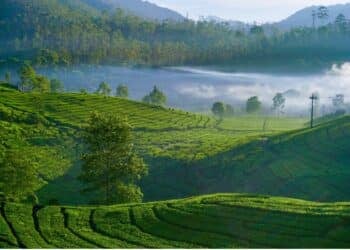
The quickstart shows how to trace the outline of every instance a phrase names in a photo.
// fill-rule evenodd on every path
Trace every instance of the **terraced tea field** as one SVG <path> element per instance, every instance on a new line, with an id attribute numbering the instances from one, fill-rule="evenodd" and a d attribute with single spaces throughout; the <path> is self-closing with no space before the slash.
<path id="1" fill-rule="evenodd" d="M 261 118 L 248 118 L 240 117 L 243 123 L 229 121 L 223 126 L 211 117 L 182 111 L 146 105 L 142 103 L 111 97 L 107 98 L 99 95 L 89 95 L 69 93 L 61 94 L 44 94 L 22 93 L 10 88 L 0 87 L 0 122 L 8 125 L 15 126 L 22 131 L 22 137 L 26 139 L 30 147 L 41 153 L 36 156 L 40 161 L 39 166 L 41 181 L 38 190 L 40 200 L 44 203 L 55 197 L 65 204 L 79 204 L 87 202 L 80 193 L 80 186 L 76 178 L 79 173 L 79 159 L 81 151 L 79 147 L 79 130 L 86 123 L 91 111 L 110 112 L 127 118 L 129 123 L 133 126 L 135 143 L 136 148 L 140 155 L 145 157 L 150 168 L 150 177 L 157 173 L 158 165 L 152 162 L 167 158 L 167 167 L 177 164 L 180 168 L 183 164 L 178 161 L 196 161 L 211 157 L 266 135 L 276 133 L 276 128 L 270 125 L 265 132 L 259 126 L 253 127 Z M 68 200 L 64 194 L 63 190 L 70 190 L 72 198 Z M 300 128 L 300 123 L 288 128 Z"/>
<path id="2" fill-rule="evenodd" d="M 59 207 L 55 206 L 39 207 L 7 203 L 1 205 L 0 230 L 0 247 L 59 248 L 249 248 L 311 248 L 350 248 L 350 203 L 318 203 L 292 199 L 236 194 L 220 194 L 185 199 L 160 202 L 129 205 L 92 207 Z"/>
<path id="3" fill-rule="evenodd" d="M 280 118 L 249 116 L 234 117 L 219 123 L 212 117 L 175 110 L 150 106 L 140 103 L 112 97 L 108 98 L 95 95 L 69 94 L 47 94 L 41 95 L 18 92 L 14 90 L 0 87 L 0 123 L 10 124 L 17 130 L 21 130 L 28 144 L 28 148 L 32 147 L 39 153 L 35 156 L 38 160 L 40 181 L 37 192 L 41 203 L 46 204 L 52 199 L 58 199 L 61 204 L 75 205 L 88 203 L 91 197 L 80 194 L 81 184 L 76 178 L 80 172 L 79 158 L 82 149 L 79 145 L 79 132 L 92 111 L 110 112 L 126 116 L 134 129 L 135 148 L 149 166 L 149 175 L 140 182 L 145 201 L 164 200 L 204 194 L 226 192 L 238 192 L 259 193 L 322 201 L 342 201 L 350 199 L 349 171 L 350 139 L 350 118 L 346 117 L 320 125 L 312 130 L 303 127 L 306 120 L 299 118 Z M 65 191 L 69 191 L 70 197 L 65 196 Z"/>
<path id="4" fill-rule="evenodd" d="M 143 179 L 146 198 L 150 200 L 160 200 L 172 197 L 180 198 L 182 194 L 189 195 L 195 195 L 226 192 L 244 192 L 283 196 L 319 201 L 350 201 L 350 186 L 349 182 L 350 176 L 350 116 L 320 125 L 313 129 L 305 129 L 262 137 L 261 135 L 242 144 L 237 143 L 229 150 L 199 159 L 190 161 L 180 160 L 173 163 L 170 157 L 159 157 L 152 162 L 153 175 Z M 149 190 L 157 190 L 156 186 L 161 187 L 161 192 L 152 192 Z M 192 152 L 197 152 L 195 147 Z"/>
<path id="5" fill-rule="evenodd" d="M 141 103 L 118 98 L 109 97 L 109 98 L 98 95 L 88 95 L 68 93 L 66 94 L 34 94 L 22 93 L 0 87 L 0 102 L 8 107 L 12 107 L 18 110 L 31 113 L 36 112 L 40 113 L 45 117 L 59 124 L 79 128 L 85 124 L 89 116 L 92 111 L 107 112 L 115 113 L 123 117 L 127 117 L 130 124 L 137 130 L 160 130 L 200 128 L 213 127 L 216 123 L 214 119 L 204 116 L 173 109 L 168 109 L 155 106 L 151 106 Z"/>

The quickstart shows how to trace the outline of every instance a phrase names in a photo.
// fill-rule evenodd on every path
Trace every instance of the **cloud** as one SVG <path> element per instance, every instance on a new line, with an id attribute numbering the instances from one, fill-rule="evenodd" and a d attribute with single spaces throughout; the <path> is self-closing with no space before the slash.
<path id="1" fill-rule="evenodd" d="M 218 92 L 214 86 L 202 85 L 199 85 L 195 86 L 185 86 L 178 88 L 178 92 L 181 94 L 189 96 L 192 96 L 196 98 L 205 99 L 212 99 L 217 97 L 221 95 L 222 94 Z"/>
<path id="2" fill-rule="evenodd" d="M 232 103 L 239 103 L 243 104 L 250 96 L 258 96 L 263 102 L 265 106 L 272 105 L 272 99 L 277 92 L 283 93 L 287 91 L 291 92 L 300 93 L 297 95 L 291 95 L 287 97 L 286 108 L 290 111 L 308 111 L 310 103 L 309 96 L 315 92 L 320 93 L 320 105 L 331 105 L 331 98 L 337 94 L 344 94 L 346 100 L 350 101 L 350 63 L 345 63 L 341 65 L 334 65 L 327 71 L 323 73 L 305 76 L 295 75 L 256 74 L 246 73 L 226 73 L 201 69 L 181 68 L 181 70 L 189 72 L 198 79 L 200 75 L 203 79 L 211 79 L 214 83 L 201 85 L 197 83 L 193 84 L 180 85 L 177 90 L 180 94 L 201 99 L 214 99 Z"/>

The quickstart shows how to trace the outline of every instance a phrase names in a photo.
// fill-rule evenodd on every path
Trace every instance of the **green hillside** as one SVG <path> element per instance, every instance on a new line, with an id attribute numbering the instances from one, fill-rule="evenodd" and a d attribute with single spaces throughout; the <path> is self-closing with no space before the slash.
<path id="1" fill-rule="evenodd" d="M 221 194 L 178 200 L 130 205 L 91 207 L 61 207 L 57 206 L 39 207 L 8 203 L 1 205 L 0 230 L 0 247 L 5 248 L 13 247 L 46 248 L 287 248 L 348 248 L 350 244 L 350 203 L 318 203 L 292 199 L 240 194 Z"/>
<path id="2" fill-rule="evenodd" d="M 127 117 L 134 130 L 134 141 L 140 155 L 145 157 L 150 169 L 150 174 L 142 185 L 146 191 L 145 198 L 150 201 L 159 196 L 167 198 L 182 197 L 187 194 L 193 194 L 193 188 L 186 185 L 180 186 L 174 189 L 171 185 L 161 181 L 159 172 L 177 166 L 180 171 L 186 170 L 189 162 L 198 161 L 225 151 L 254 139 L 266 133 L 270 134 L 276 131 L 275 125 L 284 124 L 284 128 L 290 129 L 300 127 L 302 122 L 292 123 L 288 120 L 275 122 L 264 131 L 259 125 L 248 125 L 261 123 L 263 118 L 238 118 L 241 122 L 233 121 L 230 126 L 227 122 L 221 127 L 216 120 L 207 116 L 194 114 L 177 110 L 163 108 L 118 98 L 69 93 L 63 94 L 46 94 L 22 93 L 10 88 L 0 86 L 0 125 L 10 131 L 15 130 L 19 137 L 24 139 L 23 148 L 28 149 L 35 158 L 39 165 L 40 179 L 37 193 L 42 203 L 46 203 L 50 200 L 56 199 L 65 204 L 80 204 L 89 202 L 89 198 L 80 193 L 81 185 L 76 179 L 80 169 L 79 158 L 82 152 L 82 148 L 79 137 L 80 129 L 86 122 L 92 111 L 108 112 Z M 248 128 L 242 129 L 242 121 Z M 70 192 L 69 196 L 65 195 L 66 190 Z M 168 189 L 164 185 L 170 187 L 170 193 Z"/>
<path id="3" fill-rule="evenodd" d="M 350 117 L 347 116 L 318 126 L 313 129 L 304 129 L 267 136 L 254 140 L 207 158 L 191 162 L 186 170 L 182 171 L 177 166 L 186 162 L 180 162 L 173 166 L 168 166 L 167 173 L 172 173 L 168 178 L 165 172 L 154 170 L 162 175 L 162 183 L 166 183 L 167 190 L 174 195 L 185 191 L 171 191 L 187 186 L 187 195 L 206 194 L 221 192 L 243 192 L 285 196 L 318 201 L 346 201 L 350 199 L 350 187 L 349 183 L 350 173 Z M 159 167 L 167 161 L 165 158 L 161 163 L 159 159 L 153 164 Z M 163 199 L 167 196 L 159 195 L 151 199 Z"/>
<path id="4" fill-rule="evenodd" d="M 109 112 L 126 116 L 134 130 L 134 141 L 138 154 L 144 158 L 149 167 L 149 175 L 141 180 L 140 184 L 146 201 L 173 199 L 196 195 L 226 192 L 242 192 L 284 196 L 320 201 L 348 201 L 350 196 L 348 180 L 350 176 L 349 166 L 350 142 L 350 116 L 319 125 L 314 129 L 303 128 L 306 120 L 297 118 L 241 117 L 226 119 L 221 123 L 210 117 L 176 110 L 146 105 L 141 103 L 118 98 L 73 93 L 59 94 L 41 94 L 21 93 L 12 89 L 0 87 L 0 127 L 9 135 L 16 131 L 24 141 L 19 145 L 32 154 L 39 166 L 39 179 L 36 192 L 42 204 L 46 204 L 51 200 L 57 200 L 62 204 L 76 205 L 89 203 L 94 194 L 87 195 L 80 192 L 82 185 L 76 178 L 80 172 L 80 156 L 83 151 L 79 137 L 80 130 L 92 111 Z"/>

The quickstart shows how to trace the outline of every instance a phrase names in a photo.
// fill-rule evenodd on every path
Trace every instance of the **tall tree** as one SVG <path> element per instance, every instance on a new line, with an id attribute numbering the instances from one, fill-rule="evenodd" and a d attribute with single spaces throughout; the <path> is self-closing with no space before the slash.
<path id="1" fill-rule="evenodd" d="M 259 100 L 260 99 L 256 96 L 252 96 L 254 97 L 250 97 L 247 101 L 246 105 L 246 109 L 247 113 L 255 113 L 260 111 L 262 104 Z"/>
<path id="2" fill-rule="evenodd" d="M 98 94 L 106 96 L 110 96 L 112 90 L 111 89 L 108 83 L 104 82 L 101 82 L 96 92 L 96 94 Z"/>
<path id="3" fill-rule="evenodd" d="M 154 86 L 153 90 L 147 95 L 143 98 L 143 102 L 150 104 L 162 106 L 166 105 L 167 99 L 166 95 L 161 91 L 156 87 L 158 86 Z"/>
<path id="4" fill-rule="evenodd" d="M 344 108 L 345 100 L 345 98 L 343 94 L 337 94 L 336 96 L 332 98 L 332 102 L 334 107 L 338 110 Z"/>
<path id="5" fill-rule="evenodd" d="M 28 64 L 24 64 L 19 70 L 19 75 L 20 79 L 19 88 L 21 91 L 31 91 L 33 88 L 35 84 L 36 73 L 34 69 L 29 65 Z"/>
<path id="6" fill-rule="evenodd" d="M 329 12 L 328 8 L 324 6 L 320 6 L 318 9 L 317 15 L 318 17 L 321 21 L 323 25 L 325 25 L 325 21 L 329 18 Z"/>
<path id="7" fill-rule="evenodd" d="M 20 81 L 18 88 L 22 91 L 26 92 L 34 92 L 47 93 L 51 91 L 50 86 L 50 81 L 45 77 L 41 75 L 36 74 L 35 70 L 29 65 L 28 64 L 24 64 L 20 69 L 19 71 Z"/>
<path id="8" fill-rule="evenodd" d="M 345 32 L 347 28 L 347 22 L 346 18 L 344 14 L 340 14 L 336 17 L 335 22 L 335 23 L 337 27 L 341 32 Z"/>
<path id="9" fill-rule="evenodd" d="M 217 102 L 215 103 L 214 103 L 212 107 L 212 111 L 214 115 L 220 117 L 218 118 L 222 119 L 225 113 L 225 105 L 221 102 Z"/>
<path id="10" fill-rule="evenodd" d="M 273 105 L 272 109 L 276 111 L 278 115 L 280 115 L 285 106 L 286 99 L 285 98 L 282 93 L 278 93 L 274 96 L 273 101 Z"/>
<path id="11" fill-rule="evenodd" d="M 82 157 L 83 163 L 82 168 L 82 172 L 79 178 L 88 186 L 84 191 L 98 191 L 104 193 L 104 203 L 109 204 L 115 203 L 138 202 L 142 201 L 142 193 L 139 187 L 135 186 L 135 182 L 143 176 L 147 174 L 147 168 L 143 160 L 136 155 L 132 140 L 132 131 L 130 126 L 125 120 L 110 114 L 102 114 L 94 112 L 91 116 L 83 135 L 83 139 L 87 147 L 86 153 Z"/>
<path id="12" fill-rule="evenodd" d="M 129 92 L 128 88 L 125 84 L 122 84 L 118 85 L 118 86 L 116 90 L 116 96 L 122 98 L 128 98 L 129 94 Z"/>

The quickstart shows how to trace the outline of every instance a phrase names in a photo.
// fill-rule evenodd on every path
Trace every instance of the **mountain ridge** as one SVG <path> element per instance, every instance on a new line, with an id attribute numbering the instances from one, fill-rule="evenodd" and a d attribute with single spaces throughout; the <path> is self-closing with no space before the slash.
<path id="1" fill-rule="evenodd" d="M 79 0 L 83 3 L 101 11 L 111 11 L 115 10 L 119 8 L 129 13 L 145 19 L 161 21 L 169 20 L 176 21 L 180 21 L 184 20 L 184 17 L 176 11 L 163 7 L 157 5 L 148 1 L 138 0 Z"/>
<path id="2" fill-rule="evenodd" d="M 323 5 L 314 5 L 302 9 L 296 12 L 290 16 L 280 21 L 272 24 L 280 29 L 284 30 L 292 28 L 304 26 L 305 27 L 313 27 L 312 11 L 317 11 Z M 343 14 L 348 20 L 350 17 L 350 2 L 345 4 L 339 4 L 326 6 L 329 12 L 329 18 L 323 22 L 316 18 L 315 23 L 317 27 L 325 24 L 334 22 L 336 18 L 339 14 Z"/>

